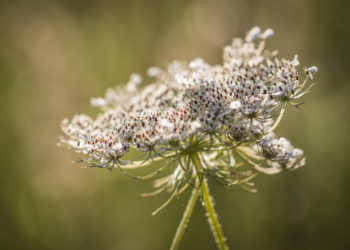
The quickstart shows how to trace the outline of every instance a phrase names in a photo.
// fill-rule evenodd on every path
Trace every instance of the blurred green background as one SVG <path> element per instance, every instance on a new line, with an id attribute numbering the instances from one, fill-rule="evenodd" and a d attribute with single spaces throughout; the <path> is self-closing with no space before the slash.
<path id="1" fill-rule="evenodd" d="M 121 175 L 118 171 L 94 169 L 81 169 L 70 161 L 80 157 L 73 152 L 56 145 L 60 131 L 59 124 L 64 117 L 70 118 L 77 113 L 86 113 L 95 116 L 97 111 L 89 106 L 89 97 L 103 95 L 106 88 L 126 82 L 132 72 L 144 73 L 149 66 L 165 66 L 174 59 L 190 60 L 200 56 L 212 64 L 221 63 L 222 46 L 231 42 L 232 37 L 245 35 L 246 31 L 256 25 L 273 28 L 276 34 L 268 43 L 268 48 L 277 48 L 282 56 L 290 58 L 299 53 L 302 65 L 320 67 L 315 80 L 316 84 L 301 111 L 291 107 L 278 130 L 278 135 L 288 137 L 296 146 L 304 149 L 307 157 L 307 165 L 296 172 L 287 172 L 274 176 L 259 175 L 256 179 L 259 194 L 251 194 L 239 188 L 230 191 L 215 185 L 211 186 L 230 249 L 350 249 L 350 154 L 349 149 L 350 111 L 350 73 L 350 18 L 348 1 L 324 0 L 236 1 L 220 0 L 166 1 L 162 0 L 100 1 L 28 1 L 0 1 L 0 101 L 1 105 L 0 240 L 0 249 L 168 249 L 184 209 L 188 192 L 154 217 L 150 213 L 166 200 L 167 194 L 149 198 L 141 198 L 138 194 L 152 190 L 150 182 L 139 182 Z M 215 244 L 206 222 L 203 208 L 198 204 L 182 243 L 180 249 L 215 249 Z"/>

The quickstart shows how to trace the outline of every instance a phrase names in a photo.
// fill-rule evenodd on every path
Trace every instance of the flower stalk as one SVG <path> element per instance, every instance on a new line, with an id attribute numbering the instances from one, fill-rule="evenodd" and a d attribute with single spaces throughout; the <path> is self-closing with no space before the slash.
<path id="1" fill-rule="evenodd" d="M 200 183 L 201 189 L 203 202 L 207 213 L 208 221 L 209 224 L 217 245 L 218 249 L 223 250 L 228 250 L 228 246 L 226 244 L 226 240 L 223 234 L 221 226 L 216 212 L 214 207 L 214 203 L 209 191 L 209 187 L 208 185 L 207 178 L 199 173 L 197 174 L 200 176 L 198 177 L 202 179 L 201 185 Z M 193 162 L 197 169 L 201 171 L 203 170 L 200 160 L 197 154 L 193 154 Z"/>
<path id="2" fill-rule="evenodd" d="M 197 202 L 199 194 L 199 189 L 197 188 L 193 188 L 188 202 L 184 213 L 181 220 L 174 237 L 171 245 L 170 250 L 174 250 L 178 249 L 180 243 L 186 228 L 188 224 L 194 208 Z"/>

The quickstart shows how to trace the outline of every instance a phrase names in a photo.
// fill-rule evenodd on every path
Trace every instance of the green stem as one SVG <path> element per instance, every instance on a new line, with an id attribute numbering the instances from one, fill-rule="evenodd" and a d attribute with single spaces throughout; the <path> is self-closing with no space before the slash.
<path id="1" fill-rule="evenodd" d="M 281 109 L 280 113 L 278 117 L 271 128 L 269 129 L 268 133 L 270 133 L 274 131 L 277 127 L 281 121 L 285 112 L 286 108 L 286 103 L 281 104 L 283 105 Z"/>
<path id="2" fill-rule="evenodd" d="M 171 245 L 170 250 L 174 250 L 178 249 L 179 244 L 181 240 L 185 230 L 187 226 L 191 215 L 195 206 L 196 202 L 197 201 L 199 192 L 198 188 L 193 188 L 191 195 L 184 213 L 180 223 L 178 227 L 175 235 Z"/>
<path id="3" fill-rule="evenodd" d="M 217 245 L 218 249 L 223 250 L 228 250 L 228 247 L 225 242 L 225 238 L 222 231 L 220 223 L 219 223 L 217 214 L 215 210 L 213 201 L 210 195 L 209 189 L 206 177 L 204 175 L 203 177 L 201 173 L 198 173 L 199 177 L 203 179 L 201 185 L 201 187 L 203 199 L 204 204 L 207 211 L 208 221 L 209 223 Z M 193 162 L 199 171 L 202 171 L 202 166 L 197 154 L 193 154 Z"/>

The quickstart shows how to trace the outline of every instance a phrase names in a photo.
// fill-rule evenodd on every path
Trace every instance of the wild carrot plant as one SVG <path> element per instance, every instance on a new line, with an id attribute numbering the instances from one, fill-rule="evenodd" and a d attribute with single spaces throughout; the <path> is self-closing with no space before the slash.
<path id="1" fill-rule="evenodd" d="M 64 119 L 61 126 L 65 135 L 60 140 L 60 144 L 64 144 L 85 156 L 81 161 L 86 163 L 86 167 L 95 167 L 111 169 L 117 168 L 124 174 L 140 180 L 155 178 L 154 183 L 155 191 L 142 196 L 154 195 L 164 191 L 169 193 L 169 199 L 153 213 L 154 215 L 187 189 L 191 189 L 191 194 L 186 208 L 171 245 L 171 249 L 177 249 L 197 200 L 200 196 L 206 209 L 209 224 L 219 249 L 228 249 L 214 206 L 208 185 L 208 180 L 227 187 L 238 186 L 253 192 L 257 191 L 252 180 L 259 172 L 267 174 L 275 174 L 285 170 L 294 170 L 305 164 L 305 158 L 302 150 L 294 147 L 286 138 L 276 138 L 274 132 L 283 117 L 288 104 L 298 107 L 303 102 L 299 99 L 309 92 L 312 85 L 307 82 L 313 79 L 313 74 L 317 71 L 316 67 L 304 67 L 300 76 L 298 55 L 291 60 L 277 58 L 277 52 L 264 50 L 265 40 L 273 35 L 273 30 L 267 29 L 263 33 L 259 27 L 254 27 L 247 34 L 244 40 L 238 38 L 233 40 L 232 44 L 224 48 L 222 65 L 209 65 L 200 57 L 188 63 L 179 61 L 172 62 L 165 71 L 152 66 L 147 74 L 155 80 L 141 89 L 142 77 L 137 74 L 132 74 L 125 88 L 118 87 L 107 90 L 104 98 L 91 98 L 91 104 L 100 108 L 101 112 L 95 120 L 86 115 L 75 115 L 72 120 Z M 158 168 L 143 177 L 129 171 L 140 168 L 149 168 L 153 163 L 157 163 Z"/>

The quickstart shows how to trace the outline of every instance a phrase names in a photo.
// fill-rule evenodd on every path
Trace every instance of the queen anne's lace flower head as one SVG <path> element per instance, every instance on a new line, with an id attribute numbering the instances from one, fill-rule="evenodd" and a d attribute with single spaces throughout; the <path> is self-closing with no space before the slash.
<path id="1" fill-rule="evenodd" d="M 169 173 L 155 182 L 156 192 L 164 190 L 177 195 L 188 186 L 193 186 L 193 180 L 200 176 L 207 176 L 216 182 L 228 186 L 238 184 L 252 190 L 251 179 L 257 171 L 268 173 L 276 173 L 284 169 L 293 170 L 303 165 L 305 161 L 302 150 L 294 148 L 286 138 L 277 139 L 272 133 L 282 119 L 287 103 L 298 106 L 303 102 L 297 101 L 308 92 L 312 85 L 307 84 L 317 70 L 314 66 L 300 70 L 298 56 L 291 60 L 276 58 L 277 52 L 264 49 L 266 39 L 272 36 L 274 32 L 270 29 L 263 31 L 255 26 L 246 36 L 245 40 L 234 38 L 232 44 L 223 49 L 223 64 L 211 66 L 200 57 L 190 62 L 174 61 L 164 70 L 155 67 L 149 68 L 148 75 L 155 80 L 147 85 L 142 85 L 143 78 L 137 74 L 132 74 L 125 88 L 118 87 L 107 90 L 104 98 L 91 98 L 91 105 L 101 108 L 102 111 L 95 120 L 85 115 L 77 115 L 70 121 L 66 119 L 60 124 L 65 135 L 60 140 L 61 144 L 65 144 L 87 157 L 82 160 L 92 166 L 111 169 L 117 167 L 126 174 L 138 178 L 152 177 L 164 171 Z M 153 162 L 162 162 L 158 170 L 144 177 L 130 175 L 129 168 L 144 167 Z M 203 169 L 196 168 L 192 163 L 192 158 L 195 153 L 202 161 Z M 243 161 L 253 168 L 242 166 Z"/>

